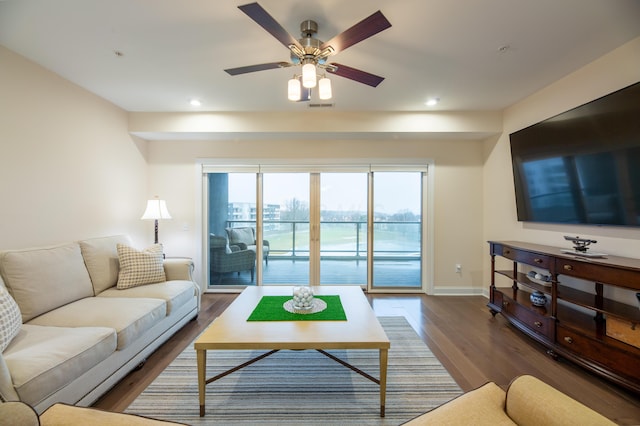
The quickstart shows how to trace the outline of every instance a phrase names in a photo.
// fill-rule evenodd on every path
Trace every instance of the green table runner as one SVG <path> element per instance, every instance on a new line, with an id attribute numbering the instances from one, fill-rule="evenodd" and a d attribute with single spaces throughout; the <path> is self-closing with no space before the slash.
<path id="1" fill-rule="evenodd" d="M 291 313 L 284 309 L 283 304 L 292 298 L 291 296 L 263 296 L 256 307 L 247 320 L 248 321 L 315 321 L 322 320 L 335 321 L 346 320 L 346 315 L 338 295 L 320 295 L 318 296 L 313 296 L 326 302 L 327 308 L 320 312 L 309 314 L 303 314 Z"/>

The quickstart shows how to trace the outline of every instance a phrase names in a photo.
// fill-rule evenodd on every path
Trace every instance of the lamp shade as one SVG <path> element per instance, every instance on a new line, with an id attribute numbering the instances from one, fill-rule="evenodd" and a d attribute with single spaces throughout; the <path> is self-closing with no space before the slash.
<path id="1" fill-rule="evenodd" d="M 165 200 L 156 199 L 148 200 L 147 203 L 146 209 L 141 219 L 145 220 L 172 219 L 168 211 Z"/>
<path id="2" fill-rule="evenodd" d="M 301 87 L 300 82 L 297 78 L 293 78 L 288 81 L 288 99 L 292 101 L 299 101 L 301 98 Z"/>
<path id="3" fill-rule="evenodd" d="M 312 63 L 307 63 L 302 66 L 302 85 L 307 88 L 311 88 L 315 87 L 317 82 L 316 79 L 316 66 Z"/>
<path id="4" fill-rule="evenodd" d="M 322 100 L 327 100 L 332 98 L 332 91 L 331 82 L 329 78 L 323 77 L 318 81 L 319 91 L 319 98 Z"/>

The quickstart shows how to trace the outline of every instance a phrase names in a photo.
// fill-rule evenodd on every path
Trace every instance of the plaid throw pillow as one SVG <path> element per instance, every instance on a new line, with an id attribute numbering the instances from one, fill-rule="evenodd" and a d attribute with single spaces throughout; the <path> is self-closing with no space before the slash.
<path id="1" fill-rule="evenodd" d="M 4 285 L 0 277 L 0 352 L 4 351 L 11 341 L 20 331 L 22 323 L 21 313 L 19 307 L 7 290 Z"/>
<path id="2" fill-rule="evenodd" d="M 117 289 L 124 289 L 149 284 L 166 281 L 163 263 L 163 252 L 161 244 L 156 244 L 141 251 L 123 244 L 117 244 L 117 250 L 120 268 L 118 276 Z"/>

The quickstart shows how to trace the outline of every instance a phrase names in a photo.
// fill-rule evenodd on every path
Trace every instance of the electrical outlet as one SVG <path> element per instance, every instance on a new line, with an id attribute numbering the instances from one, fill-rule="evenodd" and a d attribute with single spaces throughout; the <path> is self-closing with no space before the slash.
<path id="1" fill-rule="evenodd" d="M 461 264 L 456 264 L 455 267 L 455 272 L 460 274 L 462 272 L 462 268 Z"/>

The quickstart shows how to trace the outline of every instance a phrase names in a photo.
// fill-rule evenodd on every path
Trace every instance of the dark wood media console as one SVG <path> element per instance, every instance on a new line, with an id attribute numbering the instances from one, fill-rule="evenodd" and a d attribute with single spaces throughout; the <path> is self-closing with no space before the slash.
<path id="1" fill-rule="evenodd" d="M 491 269 L 490 301 L 488 305 L 493 315 L 500 313 L 517 329 L 546 346 L 552 357 L 562 356 L 626 388 L 640 393 L 640 348 L 611 337 L 607 334 L 607 320 L 629 325 L 629 333 L 635 339 L 640 331 L 640 310 L 637 305 L 629 305 L 605 298 L 605 287 L 611 286 L 640 291 L 640 260 L 614 256 L 591 258 L 564 253 L 560 248 L 514 241 L 490 241 Z M 566 277 L 578 278 L 593 283 L 593 292 L 579 290 L 567 283 Z M 550 277 L 550 283 L 542 283 L 529 277 L 524 269 L 544 270 Z M 546 295 L 547 301 L 545 306 L 534 306 L 530 300 L 530 293 L 540 291 Z M 496 270 L 496 256 L 512 260 L 512 268 L 507 270 Z"/>

